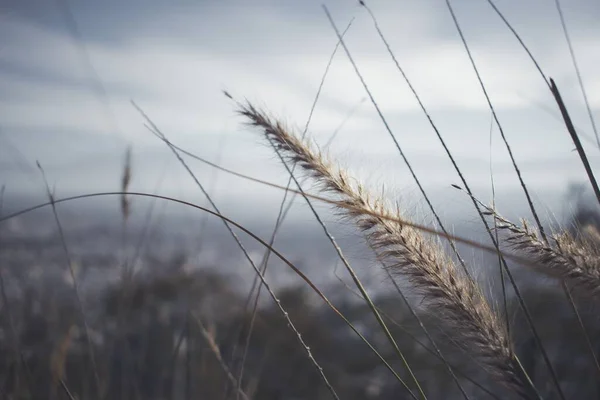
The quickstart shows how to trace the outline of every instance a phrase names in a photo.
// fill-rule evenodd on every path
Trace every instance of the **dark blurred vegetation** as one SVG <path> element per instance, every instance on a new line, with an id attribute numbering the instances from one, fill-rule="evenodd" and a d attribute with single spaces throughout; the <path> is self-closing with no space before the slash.
<path id="1" fill-rule="evenodd" d="M 1 243 L 0 362 L 0 395 L 2 399 L 236 399 L 237 387 L 228 374 L 237 379 L 244 364 L 241 388 L 251 399 L 325 399 L 330 397 L 320 377 L 272 300 L 261 302 L 248 346 L 245 345 L 251 318 L 252 302 L 247 306 L 248 293 L 238 293 L 229 276 L 219 273 L 219 268 L 189 268 L 190 262 L 183 254 L 164 260 L 147 254 L 140 259 L 141 271 L 129 279 L 114 278 L 107 287 L 86 289 L 82 296 L 90 337 L 88 342 L 72 282 L 67 274 L 44 268 L 43 241 L 3 239 Z M 280 290 L 278 296 L 336 390 L 342 399 L 403 399 L 409 397 L 395 378 L 345 324 L 303 285 Z M 524 294 L 568 398 L 587 399 L 600 398 L 600 381 L 575 316 L 556 282 L 542 280 L 524 287 Z M 376 303 L 383 311 L 401 348 L 430 399 L 456 399 L 462 397 L 442 362 L 414 339 L 431 348 L 427 339 L 397 293 L 386 291 L 376 297 Z M 468 344 L 453 343 L 451 334 L 438 324 L 437 316 L 418 311 L 450 363 L 463 374 L 459 378 L 472 399 L 493 398 L 463 377 L 467 376 L 501 399 L 511 398 L 460 348 Z M 545 399 L 551 399 L 552 386 L 547 369 L 515 301 L 510 300 L 509 317 L 517 352 Z M 337 306 L 385 357 L 405 379 L 407 374 L 375 322 L 367 306 L 340 284 Z M 600 327 L 596 306 L 574 294 L 586 327 L 600 358 Z M 73 257 L 79 276 L 107 273 L 117 262 L 116 257 L 109 255 L 91 260 L 82 255 Z M 578 224 L 599 223 L 598 212 L 581 202 L 572 222 Z M 16 261 L 14 255 L 25 250 L 28 262 Z"/>

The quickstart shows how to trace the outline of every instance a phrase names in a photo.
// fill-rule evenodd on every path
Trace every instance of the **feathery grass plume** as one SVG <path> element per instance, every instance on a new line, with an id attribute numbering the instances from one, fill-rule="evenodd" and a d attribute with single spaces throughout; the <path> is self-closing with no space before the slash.
<path id="1" fill-rule="evenodd" d="M 600 255 L 600 232 L 597 227 L 592 224 L 586 224 L 581 227 L 579 234 L 579 239 L 585 242 L 585 244 L 589 246 L 591 251 L 593 251 L 595 255 Z"/>
<path id="2" fill-rule="evenodd" d="M 384 260 L 392 271 L 408 278 L 430 306 L 437 307 L 443 319 L 450 324 L 458 335 L 457 339 L 468 347 L 494 377 L 524 397 L 527 392 L 527 385 L 522 378 L 519 364 L 512 349 L 504 327 L 492 310 L 475 282 L 460 271 L 446 254 L 431 240 L 426 239 L 419 231 L 398 221 L 402 218 L 400 210 L 390 211 L 381 199 L 370 197 L 366 190 L 343 170 L 337 167 L 322 153 L 307 142 L 290 133 L 279 121 L 273 120 L 249 103 L 239 107 L 238 112 L 249 120 L 249 124 L 262 129 L 267 139 L 272 140 L 290 162 L 298 165 L 322 185 L 322 190 L 341 197 L 341 202 L 347 206 L 337 210 L 342 216 L 354 220 L 380 258 Z M 395 221 L 390 221 L 389 217 L 397 217 Z"/>
<path id="3" fill-rule="evenodd" d="M 587 295 L 597 296 L 600 292 L 600 255 L 595 242 L 595 236 L 583 237 L 579 240 L 569 233 L 565 232 L 555 234 L 550 237 L 555 245 L 548 245 L 540 239 L 536 230 L 530 227 L 525 219 L 521 219 L 521 225 L 517 225 L 503 217 L 494 210 L 488 207 L 484 214 L 494 217 L 498 221 L 497 228 L 508 233 L 505 241 L 512 249 L 524 252 L 533 259 L 534 263 L 529 263 L 538 271 L 562 280 L 574 288 L 582 288 Z M 594 235 L 599 235 L 595 229 L 588 229 L 584 233 Z"/>
<path id="4" fill-rule="evenodd" d="M 428 347 L 414 335 L 401 323 L 397 321 L 380 307 L 376 306 L 379 313 L 387 320 L 400 330 L 418 346 L 449 366 L 451 371 L 459 375 L 484 392 L 492 398 L 500 400 L 497 395 L 470 377 L 467 372 L 463 372 L 459 367 L 454 366 L 447 362 L 432 338 L 425 326 L 421 326 L 433 348 Z M 336 268 L 334 270 L 334 274 L 343 287 L 356 298 L 362 299 L 362 295 L 343 280 L 343 278 L 337 274 L 337 268 L 338 264 L 336 264 Z M 420 325 L 422 325 L 422 320 L 414 311 L 407 299 L 399 288 L 398 284 L 393 279 L 392 281 L 394 285 L 401 296 L 403 301 Z M 390 276 L 389 271 L 386 270 Z"/>
<path id="5" fill-rule="evenodd" d="M 348 48 L 343 40 L 331 15 L 327 7 L 323 4 L 324 11 L 329 21 L 339 38 L 345 52 L 354 70 L 377 113 L 380 119 L 384 125 L 387 132 L 391 138 L 403 161 L 411 175 L 431 213 L 440 229 L 448 236 L 448 232 L 441 220 L 438 213 L 431 202 L 417 175 L 400 144 L 397 138 L 392 131 L 388 122 L 381 110 L 371 91 L 352 56 Z M 469 272 L 464 261 L 458 251 L 454 243 L 450 240 L 449 244 L 465 273 L 469 276 Z M 359 1 L 361 5 L 368 9 L 363 1 Z"/>

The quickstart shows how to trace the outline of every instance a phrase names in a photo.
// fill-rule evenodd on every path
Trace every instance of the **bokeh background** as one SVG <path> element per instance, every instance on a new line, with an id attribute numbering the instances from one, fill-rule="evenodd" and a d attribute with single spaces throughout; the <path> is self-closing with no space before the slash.
<path id="1" fill-rule="evenodd" d="M 166 145 L 150 133 L 132 102 L 137 103 L 174 144 L 224 167 L 285 186 L 288 175 L 259 133 L 245 125 L 223 90 L 240 99 L 248 98 L 301 132 L 310 116 L 309 135 L 374 191 L 385 185 L 387 197 L 398 202 L 415 220 L 429 225 L 433 218 L 342 47 L 334 55 L 312 114 L 313 103 L 338 39 L 319 1 L 146 1 L 4 0 L 0 5 L 0 184 L 4 185 L 2 214 L 48 201 L 39 162 L 56 197 L 119 190 L 127 148 L 131 148 L 131 190 L 161 194 L 207 206 L 206 198 Z M 4 291 L 1 340 L 6 359 L 2 368 L 3 396 L 15 396 L 29 386 L 35 398 L 43 398 L 53 386 L 54 396 L 65 396 L 53 362 L 58 348 L 65 348 L 61 379 L 82 399 L 96 394 L 67 263 L 73 264 L 96 337 L 93 346 L 104 350 L 99 361 L 108 383 L 103 394 L 112 398 L 225 398 L 236 394 L 189 312 L 197 307 L 212 331 L 227 364 L 238 377 L 243 339 L 249 321 L 245 301 L 256 276 L 221 222 L 188 207 L 145 198 L 131 198 L 131 214 L 124 225 L 118 196 L 73 201 L 57 206 L 68 255 L 50 207 L 1 222 L 0 239 Z M 426 106 L 475 193 L 483 202 L 491 203 L 493 178 L 497 208 L 506 216 L 531 218 L 513 167 L 447 7 L 442 0 L 396 2 L 372 1 L 368 3 L 398 60 Z M 452 3 L 492 102 L 541 217 L 548 226 L 569 228 L 574 220 L 596 221 L 596 206 L 590 201 L 585 173 L 550 92 L 518 42 L 486 1 Z M 456 234 L 485 241 L 468 197 L 450 186 L 460 182 L 438 139 L 380 39 L 368 13 L 356 1 L 325 1 L 340 31 L 353 22 L 344 38 L 354 60 L 438 212 Z M 266 276 L 282 295 L 314 346 L 346 398 L 398 398 L 399 387 L 332 318 L 279 261 L 273 258 Z M 562 93 L 594 169 L 600 161 L 597 144 L 554 2 L 538 0 L 524 2 L 503 0 L 496 3 Z M 258 399 L 319 398 L 326 395 L 293 338 L 263 293 L 259 323 L 252 337 L 243 386 Z M 343 303 L 371 336 L 382 342 L 362 304 L 339 282 L 349 278 L 336 268 L 336 256 L 302 199 L 297 198 L 274 244 L 328 293 Z M 284 192 L 235 177 L 186 157 L 191 168 L 222 212 L 264 238 L 270 237 Z M 600 5 L 594 0 L 568 0 L 561 5 L 592 111 L 597 116 L 600 105 L 600 24 Z M 317 207 L 370 289 L 411 332 L 424 339 L 389 282 L 353 228 L 336 217 L 325 204 Z M 552 311 L 564 307 L 565 322 L 573 318 L 553 283 L 518 269 L 519 280 L 531 289 L 541 323 L 552 323 Z M 437 360 L 425 357 L 411 339 L 405 339 L 406 351 L 413 351 L 434 398 L 448 398 L 457 390 Z M 577 350 L 580 337 L 551 328 L 544 330 L 558 363 L 566 363 L 565 380 L 588 367 L 589 360 L 569 359 L 563 337 Z M 492 258 L 466 246 L 460 249 L 491 296 L 498 295 L 498 275 Z M 441 340 L 470 376 L 494 386 L 447 341 Z M 248 236 L 240 235 L 254 260 L 260 261 L 265 250 Z M 141 293 L 125 307 L 110 306 L 114 293 Z M 123 284 L 122 265 L 135 268 L 134 288 Z M 573 388 L 573 393 L 595 396 L 594 382 Z M 36 385 L 18 379 L 29 364 Z M 531 343 L 525 330 L 517 343 L 526 347 Z M 297 353 L 297 360 L 281 358 L 283 350 Z M 540 356 L 532 349 L 532 371 Z M 18 358 L 11 356 L 17 347 L 26 349 Z M 594 307 L 588 304 L 583 311 L 593 315 Z M 598 321 L 589 317 L 590 330 Z"/>

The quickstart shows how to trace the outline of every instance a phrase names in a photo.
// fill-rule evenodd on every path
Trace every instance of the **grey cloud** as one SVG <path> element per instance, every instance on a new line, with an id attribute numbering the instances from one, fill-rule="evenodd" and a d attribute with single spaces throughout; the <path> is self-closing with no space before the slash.
<path id="1" fill-rule="evenodd" d="M 184 142 L 211 157 L 218 152 L 213 144 L 204 144 L 218 133 L 221 119 L 229 121 L 229 132 L 241 129 L 229 103 L 215 100 L 219 94 L 214 83 L 230 75 L 235 94 L 268 97 L 268 106 L 279 112 L 287 107 L 286 115 L 302 126 L 318 84 L 318 79 L 336 40 L 318 1 L 200 2 L 116 1 L 100 2 L 68 2 L 113 105 L 122 114 L 129 98 L 135 98 L 177 142 L 195 135 L 196 140 Z M 100 117 L 88 122 L 85 113 L 102 115 L 100 104 L 93 102 L 89 72 L 83 67 L 56 3 L 30 0 L 4 2 L 2 19 L 31 24 L 39 30 L 32 35 L 13 36 L 0 61 L 0 102 L 7 110 L 32 111 L 24 119 L 28 126 L 7 126 L 11 141 L 31 162 L 37 157 L 49 163 L 49 169 L 66 176 L 75 165 L 79 175 L 62 181 L 85 186 L 85 176 L 108 186 L 117 178 L 125 139 L 132 139 L 140 149 L 140 164 L 150 164 L 159 144 L 147 151 L 153 138 L 144 136 L 141 117 L 134 114 L 131 126 L 139 127 L 136 134 L 119 140 L 93 135 L 107 128 Z M 404 2 L 369 1 L 398 57 L 412 76 L 417 75 L 417 87 L 458 156 L 462 156 L 468 170 L 478 172 L 489 151 L 483 138 L 488 136 L 489 114 L 482 99 L 478 108 L 464 98 L 479 92 L 471 71 L 452 71 L 463 64 L 450 65 L 440 54 L 462 49 L 447 10 L 442 0 Z M 387 73 L 397 75 L 365 12 L 353 1 L 327 1 L 340 28 L 354 15 L 358 16 L 347 41 L 405 147 L 429 172 L 445 159 L 430 128 L 399 78 L 391 82 Z M 519 75 L 530 66 L 520 47 L 485 1 L 464 3 L 453 2 L 469 41 L 484 67 L 484 78 L 502 88 L 513 79 L 517 88 L 537 100 L 541 83 Z M 575 84 L 571 68 L 553 4 L 547 1 L 527 2 L 506 1 L 497 3 L 554 75 L 558 73 L 578 123 L 587 127 Z M 493 98 L 506 106 L 501 112 L 511 141 L 525 166 L 533 168 L 537 152 L 545 151 L 554 161 L 562 151 L 570 151 L 569 138 L 556 132 L 563 127 L 549 116 L 529 120 L 533 107 L 522 107 L 517 101 Z M 339 53 L 318 107 L 314 132 L 319 139 L 331 133 L 322 126 L 334 126 L 364 94 L 343 53 Z M 358 151 L 368 160 L 397 157 L 372 106 L 368 101 L 346 126 L 338 141 L 352 145 L 362 143 Z M 590 0 L 562 1 L 569 28 L 584 50 L 594 49 L 587 42 L 598 41 L 598 3 Z M 224 158 L 235 168 L 247 168 L 247 162 L 265 161 L 254 170 L 258 176 L 268 176 L 273 160 L 256 135 L 242 140 L 240 135 L 228 143 Z M 597 56 L 579 53 L 588 76 Z M 51 115 L 60 101 L 65 101 L 65 116 L 40 115 L 45 107 Z M 423 71 L 428 61 L 444 74 L 430 79 Z M 14 171 L 15 160 L 7 157 L 2 172 Z M 467 160 L 475 145 L 482 157 L 472 162 Z M 537 136 L 544 140 L 545 149 L 530 146 Z M 148 169 L 144 177 L 136 177 L 151 186 L 153 176 Z M 437 87 L 440 77 L 459 86 Z M 423 154 L 422 146 L 436 146 L 434 154 Z M 7 112 L 6 119 L 14 122 L 20 117 Z M 448 173 L 439 178 L 450 181 L 452 174 Z M 11 29 L 0 27 L 0 31 L 8 35 Z M 193 65 L 173 65 L 172 60 Z M 559 64 L 556 59 L 560 54 L 566 56 Z M 194 74 L 205 76 L 193 82 Z M 19 100 L 21 108 L 12 107 Z"/>

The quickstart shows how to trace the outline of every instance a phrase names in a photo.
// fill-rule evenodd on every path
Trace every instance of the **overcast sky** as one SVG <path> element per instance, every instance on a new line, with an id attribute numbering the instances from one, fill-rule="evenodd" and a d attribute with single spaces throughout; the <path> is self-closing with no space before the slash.
<path id="1" fill-rule="evenodd" d="M 110 0 L 99 2 L 68 0 L 3 0 L 0 8 L 0 177 L 10 193 L 30 193 L 42 198 L 43 186 L 34 163 L 39 159 L 58 195 L 118 189 L 125 145 L 133 144 L 134 170 L 132 188 L 201 200 L 198 190 L 165 146 L 149 134 L 130 100 L 137 102 L 174 143 L 229 168 L 284 184 L 286 175 L 257 132 L 247 128 L 222 90 L 257 102 L 299 129 L 303 127 L 337 38 L 319 1 L 263 0 L 205 1 Z M 508 193 L 518 185 L 497 127 L 493 128 L 490 149 L 490 112 L 444 1 L 440 0 L 373 1 L 368 2 L 395 54 L 429 111 L 460 165 L 483 199 L 490 198 L 490 165 L 498 187 Z M 549 192 L 561 197 L 569 181 L 585 181 L 583 169 L 547 88 L 520 45 L 485 0 L 456 1 L 452 2 L 501 123 L 525 178 L 542 206 L 552 207 Z M 355 17 L 345 41 L 396 137 L 428 191 L 441 201 L 458 195 L 448 186 L 459 181 L 421 110 L 379 38 L 368 13 L 353 0 L 324 1 L 341 31 Z M 334 58 L 308 133 L 323 145 L 351 111 L 355 111 L 332 142 L 331 154 L 375 186 L 385 183 L 393 195 L 418 203 L 420 197 L 382 122 L 367 95 L 342 48 Z M 546 73 L 555 79 L 583 136 L 594 137 L 553 0 L 497 0 L 497 5 L 524 39 Z M 600 3 L 595 0 L 563 0 L 562 6 L 594 115 L 600 110 Z M 243 195 L 268 207 L 279 199 L 282 193 L 218 173 L 190 160 L 194 170 L 219 201 L 235 206 Z M 593 140 L 583 139 L 594 166 L 600 161 Z M 522 205 L 522 195 L 510 199 Z"/>

